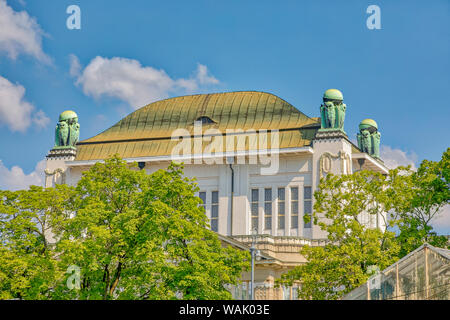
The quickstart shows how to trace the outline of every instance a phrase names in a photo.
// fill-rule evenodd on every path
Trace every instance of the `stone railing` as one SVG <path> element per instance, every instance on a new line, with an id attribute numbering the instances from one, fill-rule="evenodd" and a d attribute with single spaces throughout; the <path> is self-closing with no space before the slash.
<path id="1" fill-rule="evenodd" d="M 299 246 L 309 245 L 312 246 L 323 246 L 327 243 L 328 239 L 309 239 L 293 236 L 275 236 L 260 234 L 256 236 L 255 240 L 257 244 L 270 244 L 280 246 L 278 245 Z M 237 236 L 232 236 L 232 238 L 243 243 L 247 244 L 247 245 L 252 243 L 253 235 L 235 235 Z"/>

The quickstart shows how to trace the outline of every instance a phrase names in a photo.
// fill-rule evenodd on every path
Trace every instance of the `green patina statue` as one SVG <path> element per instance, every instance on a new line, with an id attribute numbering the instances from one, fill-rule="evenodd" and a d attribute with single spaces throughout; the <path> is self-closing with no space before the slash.
<path id="1" fill-rule="evenodd" d="M 371 119 L 365 119 L 360 123 L 359 127 L 360 133 L 357 134 L 358 147 L 363 151 L 376 158 L 380 158 L 380 143 L 381 135 L 378 129 L 377 123 Z"/>
<path id="2" fill-rule="evenodd" d="M 331 129 L 344 131 L 344 122 L 345 118 L 346 106 L 343 102 L 343 95 L 339 90 L 335 89 L 329 89 L 325 91 L 323 98 L 323 103 L 320 108 L 321 114 L 321 129 Z"/>
<path id="3" fill-rule="evenodd" d="M 78 122 L 78 116 L 74 111 L 68 110 L 60 114 L 58 123 L 55 129 L 55 147 L 63 148 L 68 147 L 74 147 L 78 141 L 79 137 L 79 132 L 80 126 Z"/>
<path id="4" fill-rule="evenodd" d="M 372 143 L 373 147 L 372 152 L 373 150 L 373 156 L 377 158 L 381 157 L 380 156 L 380 142 L 381 136 L 380 132 L 377 131 L 372 134 Z"/>

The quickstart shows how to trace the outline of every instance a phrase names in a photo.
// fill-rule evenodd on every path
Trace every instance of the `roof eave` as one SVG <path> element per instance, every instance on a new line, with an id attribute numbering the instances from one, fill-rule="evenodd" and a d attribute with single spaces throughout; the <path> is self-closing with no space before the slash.
<path id="1" fill-rule="evenodd" d="M 382 173 L 383 174 L 387 174 L 389 173 L 389 169 L 383 164 L 382 163 L 366 153 L 353 153 L 352 155 L 352 159 L 363 159 L 366 161 L 365 162 L 362 169 L 367 169 Z"/>
<path id="2" fill-rule="evenodd" d="M 219 153 L 212 155 L 198 154 L 178 156 L 167 155 L 161 156 L 136 157 L 134 158 L 124 158 L 125 161 L 130 162 L 168 162 L 173 161 L 182 162 L 187 160 L 206 159 L 219 159 L 226 160 L 226 158 L 231 157 L 255 156 L 271 154 L 314 154 L 313 148 L 309 146 L 299 147 L 276 149 L 267 149 L 244 151 L 235 151 Z M 104 159 L 95 159 L 93 160 L 82 160 L 66 161 L 65 164 L 69 167 L 89 166 L 99 162 L 104 162 Z"/>

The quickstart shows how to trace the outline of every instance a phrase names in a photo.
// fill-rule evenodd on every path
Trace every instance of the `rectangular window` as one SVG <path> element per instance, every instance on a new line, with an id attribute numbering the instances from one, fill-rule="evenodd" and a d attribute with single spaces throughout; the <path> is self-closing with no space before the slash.
<path id="1" fill-rule="evenodd" d="M 285 223 L 285 188 L 278 188 L 278 229 L 284 229 Z"/>
<path id="2" fill-rule="evenodd" d="M 266 230 L 268 230 L 272 228 L 272 190 L 271 188 L 267 188 L 263 190 L 265 191 L 264 199 L 264 208 L 265 218 L 264 225 Z"/>
<path id="3" fill-rule="evenodd" d="M 298 206 L 299 198 L 299 191 L 298 187 L 291 187 L 291 228 L 298 228 L 299 210 L 299 204 Z"/>
<path id="4" fill-rule="evenodd" d="M 308 186 L 309 187 L 305 186 L 304 189 L 304 214 L 307 215 L 309 215 L 311 219 L 312 218 L 312 188 Z M 312 224 L 311 220 L 309 222 L 305 224 L 305 228 L 311 228 Z"/>
<path id="5" fill-rule="evenodd" d="M 218 228 L 219 208 L 219 202 L 218 191 L 212 191 L 211 196 L 211 230 L 217 232 L 218 232 Z"/>
<path id="6" fill-rule="evenodd" d="M 292 287 L 292 300 L 298 300 L 298 287 Z"/>
<path id="7" fill-rule="evenodd" d="M 206 211 L 206 192 L 199 192 L 199 197 L 202 201 L 202 204 L 199 205 L 204 208 Z"/>
<path id="8" fill-rule="evenodd" d="M 259 198 L 259 189 L 252 189 L 251 192 L 251 230 L 249 231 L 253 231 L 254 229 L 258 230 L 258 218 Z"/>

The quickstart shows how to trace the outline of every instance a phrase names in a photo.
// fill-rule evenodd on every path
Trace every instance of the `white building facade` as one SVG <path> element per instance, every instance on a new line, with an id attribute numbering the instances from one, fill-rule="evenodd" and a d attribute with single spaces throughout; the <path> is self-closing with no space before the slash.
<path id="1" fill-rule="evenodd" d="M 271 94 L 262 92 L 234 92 L 177 97 L 156 102 L 143 107 L 124 118 L 115 125 L 96 136 L 71 145 L 53 147 L 47 157 L 46 188 L 59 183 L 76 184 L 84 171 L 97 162 L 116 154 L 129 162 L 138 162 L 140 168 L 150 173 L 167 167 L 171 161 L 184 162 L 184 175 L 196 178 L 200 190 L 198 195 L 204 202 L 206 214 L 210 219 L 212 229 L 222 235 L 248 244 L 248 237 L 256 227 L 257 234 L 271 240 L 276 248 L 285 247 L 277 254 L 276 249 L 271 254 L 282 270 L 305 261 L 298 254 L 298 243 L 310 243 L 326 238 L 326 234 L 316 225 L 304 223 L 303 216 L 312 214 L 314 199 L 313 195 L 322 177 L 329 173 L 346 174 L 365 168 L 387 174 L 388 170 L 380 159 L 370 152 L 362 152 L 363 144 L 357 146 L 352 143 L 343 129 L 345 110 L 342 95 L 338 90 L 332 89 L 325 93 L 320 117 L 308 117 L 287 102 Z M 344 113 L 326 114 L 326 110 L 339 110 L 333 104 L 344 106 Z M 270 275 L 270 271 L 260 279 L 263 284 Z M 285 248 L 295 241 L 295 251 Z M 331 118 L 337 125 L 326 123 Z"/>

